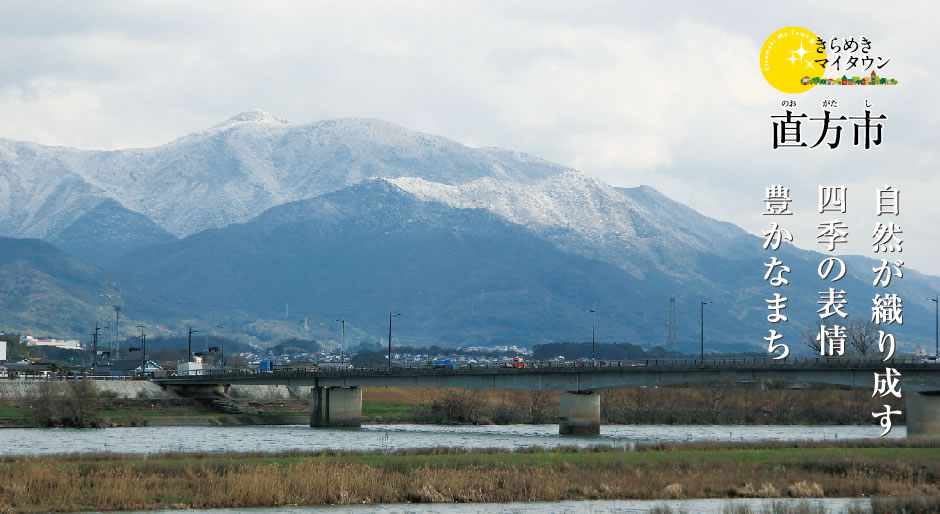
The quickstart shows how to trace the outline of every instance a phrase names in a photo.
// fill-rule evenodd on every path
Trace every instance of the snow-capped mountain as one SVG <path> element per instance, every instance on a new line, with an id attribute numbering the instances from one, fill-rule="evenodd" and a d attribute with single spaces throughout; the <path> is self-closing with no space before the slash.
<path id="1" fill-rule="evenodd" d="M 688 262 L 689 257 L 702 253 L 724 255 L 733 245 L 733 241 L 747 236 L 743 230 L 729 223 L 719 222 L 703 216 L 682 205 L 672 201 L 648 186 L 618 190 L 587 174 L 571 170 L 528 183 L 520 183 L 488 177 L 463 184 L 451 185 L 437 183 L 414 177 L 388 179 L 391 183 L 425 201 L 438 201 L 457 208 L 483 208 L 511 222 L 525 226 L 567 251 L 611 262 L 639 277 L 644 275 L 651 267 L 667 274 L 680 275 L 687 279 L 701 272 L 694 264 Z"/>
<path id="2" fill-rule="evenodd" d="M 290 201 L 313 197 L 374 177 L 417 177 L 444 184 L 459 184 L 486 177 L 523 183 L 563 171 L 567 168 L 521 153 L 497 149 L 473 149 L 441 137 L 415 132 L 376 119 L 343 119 L 296 125 L 259 110 L 242 113 L 212 127 L 157 147 L 111 151 L 87 151 L 0 139 L 0 236 L 50 238 L 107 198 L 113 199 L 128 209 L 145 215 L 166 231 L 179 237 L 248 220 L 266 209 Z"/>
<path id="3" fill-rule="evenodd" d="M 709 309 L 713 347 L 760 349 L 766 325 L 767 284 L 761 278 L 767 257 L 758 238 L 733 225 L 710 219 L 648 187 L 614 188 L 586 174 L 524 154 L 498 149 L 476 149 L 372 119 L 347 119 L 295 125 L 263 111 L 250 111 L 157 148 L 99 152 L 0 140 L 0 236 L 39 237 L 58 246 L 58 250 L 21 239 L 0 239 L 0 270 L 8 295 L 0 295 L 0 319 L 53 331 L 85 331 L 92 301 L 108 279 L 120 283 L 129 315 L 175 330 L 197 319 L 269 340 L 288 334 L 297 337 L 329 337 L 330 328 L 308 333 L 309 320 L 324 328 L 340 314 L 358 325 L 364 341 L 380 337 L 382 316 L 394 307 L 410 313 L 403 330 L 415 342 L 443 343 L 514 340 L 525 344 L 579 338 L 585 331 L 584 307 L 597 306 L 598 327 L 608 339 L 658 345 L 664 341 L 667 303 L 676 298 L 680 341 L 697 342 L 699 301 L 705 296 L 716 303 Z M 797 334 L 816 321 L 817 282 L 795 279 L 787 311 Z M 922 341 L 932 336 L 933 318 L 925 305 L 912 304 L 901 337 Z M 814 277 L 820 254 L 785 246 L 777 254 L 800 277 Z M 893 290 L 907 297 L 928 297 L 940 281 L 906 269 L 907 278 Z M 871 279 L 857 274 L 872 264 L 863 258 L 840 285 L 854 298 L 873 297 Z M 851 316 L 866 316 L 867 305 L 853 301 Z"/>

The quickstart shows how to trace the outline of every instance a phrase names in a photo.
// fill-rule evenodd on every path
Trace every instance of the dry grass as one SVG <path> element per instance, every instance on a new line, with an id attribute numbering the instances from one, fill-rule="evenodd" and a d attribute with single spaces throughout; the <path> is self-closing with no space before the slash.
<path id="1" fill-rule="evenodd" d="M 807 390 L 770 389 L 766 390 L 725 387 L 686 387 L 636 388 L 606 391 L 601 394 L 602 422 L 622 424 L 873 424 L 871 413 L 884 405 L 864 390 L 842 390 L 830 387 Z M 374 387 L 363 389 L 363 403 L 368 407 L 365 422 L 470 423 L 552 423 L 557 421 L 559 392 L 536 394 L 526 391 L 494 389 L 464 390 L 457 389 Z M 109 412 L 102 413 L 101 417 L 112 417 L 119 422 L 124 418 L 144 418 L 154 415 L 154 404 L 158 407 L 166 400 L 102 399 L 99 406 L 106 411 L 122 411 L 116 417 Z M 245 400 L 249 409 L 270 413 L 294 412 L 300 414 L 308 411 L 307 398 L 276 400 Z M 16 406 L 28 410 L 30 405 L 37 406 L 35 400 L 20 400 Z M 0 408 L 0 418 L 13 411 Z M 896 423 L 903 423 L 903 416 L 894 418 Z"/>
<path id="2" fill-rule="evenodd" d="M 443 390 L 448 388 L 420 387 L 365 387 L 363 391 L 363 401 L 418 405 L 426 403 L 432 399 L 440 396 Z M 480 397 L 488 406 L 497 406 L 506 402 L 518 405 L 525 405 L 529 403 L 529 391 L 521 390 L 497 389 L 474 389 L 474 393 Z M 552 406 L 557 407 L 559 400 L 560 392 L 553 390 L 550 394 Z"/>
<path id="3" fill-rule="evenodd" d="M 775 388 L 765 390 L 717 386 L 637 388 L 606 391 L 601 394 L 603 422 L 622 424 L 872 424 L 871 413 L 884 405 L 863 389 L 845 390 L 832 387 L 819 387 L 803 390 Z M 533 400 L 528 391 L 481 389 L 471 391 L 473 400 L 478 403 L 476 423 L 514 423 L 553 422 L 557 414 L 559 392 L 549 392 L 544 400 L 544 417 L 534 416 L 531 409 Z M 453 395 L 453 391 L 437 388 L 364 388 L 363 402 L 378 402 L 425 407 Z M 415 422 L 459 422 L 442 418 L 441 413 L 430 416 L 416 408 Z M 903 415 L 895 418 L 895 422 L 903 422 Z"/>
<path id="4" fill-rule="evenodd" d="M 902 442 L 896 445 L 824 447 L 808 445 L 798 448 L 776 445 L 713 448 L 691 447 L 625 453 L 608 450 L 530 450 L 526 452 L 475 451 L 441 449 L 383 454 L 326 452 L 311 454 L 177 454 L 146 457 L 103 455 L 0 459 L 0 511 L 123 510 L 157 508 L 242 508 L 267 506 L 417 502 L 479 502 L 556 501 L 578 499 L 630 499 L 772 497 L 857 497 L 862 496 L 939 497 L 940 449 L 934 446 L 917 447 Z"/>

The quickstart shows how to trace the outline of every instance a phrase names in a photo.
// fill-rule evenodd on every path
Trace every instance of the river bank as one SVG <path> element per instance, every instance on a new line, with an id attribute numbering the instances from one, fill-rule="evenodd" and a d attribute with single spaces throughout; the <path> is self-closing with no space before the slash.
<path id="1" fill-rule="evenodd" d="M 115 510 L 172 508 L 239 508 L 296 505 L 543 501 L 594 499 L 660 499 L 761 497 L 866 497 L 877 496 L 940 497 L 940 445 L 937 441 L 875 440 L 843 443 L 664 444 L 635 447 L 636 451 L 609 448 L 502 451 L 468 451 L 452 448 L 365 453 L 337 452 L 261 454 L 241 453 L 163 454 L 148 457 L 110 454 L 0 458 L 0 510 Z"/>
<path id="2" fill-rule="evenodd" d="M 196 426 L 268 425 L 293 425 L 310 423 L 307 402 L 303 400 L 248 400 L 219 404 L 205 403 L 189 399 L 160 398 L 146 399 L 98 399 L 92 412 L 97 427 Z M 12 401 L 0 401 L 0 428 L 38 428 L 56 424 L 55 420 L 44 414 L 50 410 L 37 399 L 21 399 Z"/>
<path id="3" fill-rule="evenodd" d="M 730 425 L 834 424 L 839 425 L 872 425 L 871 413 L 878 408 L 877 401 L 864 391 L 833 388 L 791 389 L 771 385 L 776 388 L 687 387 L 646 388 L 606 391 L 601 395 L 601 415 L 603 424 Z M 89 402 L 102 426 L 208 426 L 250 424 L 308 424 L 309 410 L 308 389 L 279 386 L 233 386 L 225 398 L 198 401 L 181 397 L 147 381 L 94 381 L 97 397 Z M 557 423 L 558 392 L 442 389 L 430 388 L 364 388 L 363 393 L 362 424 L 532 424 Z M 37 416 L 37 409 L 61 397 L 68 382 L 18 381 L 0 381 L 0 427 L 47 426 L 50 416 Z M 904 424 L 904 415 L 894 417 L 895 424 Z"/>

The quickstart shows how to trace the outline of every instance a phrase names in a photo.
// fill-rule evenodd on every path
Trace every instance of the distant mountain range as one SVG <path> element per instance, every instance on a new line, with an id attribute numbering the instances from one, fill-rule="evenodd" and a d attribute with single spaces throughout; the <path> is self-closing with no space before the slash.
<path id="1" fill-rule="evenodd" d="M 0 328 L 86 334 L 101 314 L 103 282 L 119 283 L 127 316 L 159 333 L 171 333 L 193 323 L 207 330 L 224 323 L 228 335 L 268 341 L 286 337 L 315 338 L 331 345 L 339 339 L 339 317 L 346 319 L 347 343 L 386 339 L 389 311 L 403 313 L 394 319 L 394 339 L 405 344 L 531 344 L 590 339 L 593 320 L 598 341 L 664 345 L 669 297 L 678 298 L 678 351 L 698 349 L 701 297 L 716 302 L 706 308 L 706 340 L 710 350 L 764 350 L 768 324 L 765 298 L 775 291 L 761 279 L 770 253 L 761 249 L 761 240 L 730 224 L 710 219 L 648 187 L 613 188 L 589 175 L 523 154 L 497 149 L 474 149 L 375 120 L 336 120 L 296 126 L 261 111 L 250 111 L 207 130 L 152 149 L 93 152 L 0 140 L 0 201 L 0 229 L 0 234 L 19 239 L 0 239 Z M 786 246 L 775 254 L 792 269 L 785 342 L 798 352 L 802 330 L 814 323 L 818 292 L 830 286 L 815 275 L 821 254 Z M 905 297 L 905 324 L 893 331 L 911 348 L 933 341 L 933 313 L 921 299 L 940 287 L 940 279 L 909 270 L 889 288 Z M 848 292 L 850 315 L 868 319 L 873 293 L 871 259 L 850 256 L 850 274 L 837 285 Z M 24 237 L 41 237 L 56 247 Z"/>
<path id="2" fill-rule="evenodd" d="M 108 151 L 87 151 L 0 139 L 0 235 L 50 239 L 109 197 L 131 211 L 143 214 L 164 230 L 180 238 L 207 229 L 247 221 L 270 207 L 336 190 L 371 177 L 418 177 L 446 184 L 457 184 L 484 177 L 523 181 L 545 177 L 567 168 L 523 154 L 499 149 L 472 149 L 441 137 L 413 132 L 386 122 L 369 119 L 330 120 L 309 124 L 292 124 L 259 110 L 240 114 L 213 127 L 155 148 Z"/>

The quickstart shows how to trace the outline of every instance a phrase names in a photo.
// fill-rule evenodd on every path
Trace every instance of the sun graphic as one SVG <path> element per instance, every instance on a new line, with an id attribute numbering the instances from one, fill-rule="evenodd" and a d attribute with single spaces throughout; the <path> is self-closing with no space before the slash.
<path id="1" fill-rule="evenodd" d="M 825 71 L 820 62 L 826 58 L 825 48 L 818 52 L 817 35 L 805 28 L 792 26 L 780 29 L 771 34 L 763 44 L 760 54 L 760 68 L 768 83 L 781 92 L 794 94 L 804 92 L 815 86 L 811 83 L 804 83 L 804 78 L 811 79 L 815 77 L 822 77 Z"/>

